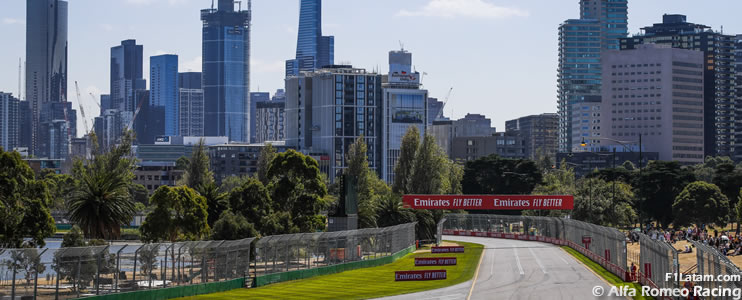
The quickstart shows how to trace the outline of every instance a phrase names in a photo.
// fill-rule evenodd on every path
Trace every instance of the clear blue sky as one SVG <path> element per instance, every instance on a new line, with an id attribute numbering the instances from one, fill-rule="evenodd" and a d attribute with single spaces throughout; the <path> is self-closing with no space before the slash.
<path id="1" fill-rule="evenodd" d="M 325 0 L 323 4 L 323 34 L 335 36 L 335 63 L 351 63 L 357 67 L 387 72 L 387 51 L 399 48 L 399 40 L 413 55 L 413 63 L 419 71 L 428 73 L 423 80 L 432 97 L 444 98 L 450 87 L 455 87 L 445 113 L 458 119 L 469 112 L 484 114 L 493 120 L 493 125 L 502 131 L 505 121 L 525 115 L 556 111 L 557 27 L 563 20 L 579 17 L 579 0 L 379 0 L 369 1 Z M 200 71 L 201 41 L 201 24 L 199 10 L 210 6 L 211 0 L 71 0 L 69 6 L 69 99 L 77 106 L 73 81 L 79 81 L 83 104 L 91 119 L 98 110 L 88 93 L 109 93 L 109 48 L 119 44 L 121 40 L 134 38 L 144 46 L 144 69 L 148 70 L 149 56 L 165 53 L 179 54 L 181 71 Z M 299 0 L 253 0 L 252 75 L 252 91 L 271 91 L 283 87 L 283 61 L 295 55 Z M 660 22 L 663 13 L 687 14 L 690 22 L 702 23 L 729 34 L 742 33 L 742 0 L 629 0 L 629 33 L 638 33 L 638 28 Z M 0 84 L 0 91 L 18 93 L 18 58 L 25 56 L 25 0 L 1 0 L 0 5 Z"/>

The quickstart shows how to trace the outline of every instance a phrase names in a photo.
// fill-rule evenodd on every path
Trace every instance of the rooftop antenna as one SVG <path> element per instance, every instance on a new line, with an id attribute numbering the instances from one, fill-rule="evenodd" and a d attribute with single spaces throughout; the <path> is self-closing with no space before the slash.
<path id="1" fill-rule="evenodd" d="M 404 50 L 404 45 L 402 41 L 400 39 L 399 41 L 400 47 L 403 52 Z"/>
<path id="2" fill-rule="evenodd" d="M 211 10 L 215 9 L 214 8 L 214 0 L 212 0 L 211 6 Z"/>
<path id="3" fill-rule="evenodd" d="M 241 11 L 241 1 L 233 1 L 233 3 L 237 3 L 238 5 L 238 11 Z"/>

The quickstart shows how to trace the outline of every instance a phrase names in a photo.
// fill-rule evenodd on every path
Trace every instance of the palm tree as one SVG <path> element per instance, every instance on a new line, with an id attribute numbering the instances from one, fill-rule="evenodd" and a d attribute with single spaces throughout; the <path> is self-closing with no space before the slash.
<path id="1" fill-rule="evenodd" d="M 415 221 L 415 213 L 410 209 L 404 208 L 403 204 L 400 198 L 392 193 L 388 193 L 380 198 L 379 206 L 376 212 L 377 214 L 377 225 L 380 227 L 386 227 L 401 224 L 413 222 Z"/>
<path id="2" fill-rule="evenodd" d="M 133 183 L 133 172 L 136 160 L 131 155 L 131 143 L 132 137 L 129 132 L 125 132 L 120 145 L 114 146 L 108 152 L 102 153 L 95 152 L 90 160 L 79 159 L 75 161 L 74 174 L 80 180 L 76 190 L 67 202 L 69 220 L 81 227 L 87 238 L 95 238 L 110 239 L 119 237 L 121 225 L 130 222 L 136 211 L 134 202 L 128 190 Z"/>

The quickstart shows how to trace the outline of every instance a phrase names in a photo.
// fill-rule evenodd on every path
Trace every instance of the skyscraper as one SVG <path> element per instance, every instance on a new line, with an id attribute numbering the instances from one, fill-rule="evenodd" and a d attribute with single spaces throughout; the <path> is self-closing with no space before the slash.
<path id="1" fill-rule="evenodd" d="M 579 145 L 584 137 L 588 150 L 600 146 L 600 125 L 598 121 L 601 98 L 601 52 L 607 50 L 614 50 L 619 48 L 618 39 L 628 35 L 627 25 L 628 19 L 628 0 L 582 0 L 580 4 L 580 19 L 570 19 L 561 24 L 559 28 L 558 102 L 559 126 L 558 140 L 560 152 L 569 152 L 577 150 L 586 150 Z"/>
<path id="2" fill-rule="evenodd" d="M 256 107 L 257 102 L 266 102 L 270 101 L 270 93 L 266 92 L 250 92 L 250 109 L 251 115 L 249 125 L 250 138 L 249 141 L 251 143 L 256 143 L 256 136 L 257 138 L 256 129 L 256 120 L 257 116 Z"/>
<path id="3" fill-rule="evenodd" d="M 250 50 L 251 2 L 247 0 L 247 10 L 235 10 L 233 0 L 218 0 L 218 8 L 213 8 L 201 10 L 201 19 L 203 23 L 203 69 L 203 81 L 205 112 L 205 118 L 210 121 L 205 123 L 205 136 L 227 136 L 232 141 L 249 142 L 249 123 L 250 115 L 249 108 Z"/>
<path id="4" fill-rule="evenodd" d="M 663 15 L 663 22 L 642 28 L 643 33 L 638 35 L 621 39 L 620 44 L 621 50 L 634 49 L 641 44 L 663 44 L 675 48 L 704 51 L 704 85 L 703 90 L 704 108 L 704 147 L 705 156 L 733 156 L 736 150 L 735 127 L 739 126 L 740 122 L 736 115 L 741 106 L 737 105 L 736 75 L 735 71 L 734 36 L 713 31 L 709 26 L 687 22 L 686 15 Z"/>
<path id="5" fill-rule="evenodd" d="M 20 147 L 20 116 L 21 118 L 20 109 L 20 101 L 11 95 L 13 94 L 0 92 L 0 146 L 6 151 L 11 151 L 16 147 Z"/>
<path id="6" fill-rule="evenodd" d="M 294 59 L 286 61 L 286 77 L 292 76 L 296 76 L 302 71 L 313 71 L 323 67 L 334 64 L 334 36 L 322 36 L 321 26 L 322 26 L 322 0 L 301 0 L 300 9 L 300 16 L 298 33 L 296 57 Z"/>
<path id="7" fill-rule="evenodd" d="M 420 88 L 420 73 L 412 70 L 412 53 L 402 50 L 389 52 L 389 72 L 386 77 L 386 81 L 382 83 L 383 90 L 382 167 L 381 176 L 388 183 L 394 182 L 395 168 L 399 158 L 402 138 L 410 127 L 417 126 L 421 141 L 426 132 L 427 116 L 428 112 L 427 108 L 428 91 Z"/>
<path id="8" fill-rule="evenodd" d="M 143 78 L 143 45 L 136 45 L 136 40 L 131 39 L 122 41 L 120 46 L 111 47 L 110 86 L 111 108 L 124 112 L 134 112 L 138 103 L 138 99 L 134 99 L 134 91 L 140 89 L 146 89 L 146 82 Z"/>
<path id="9" fill-rule="evenodd" d="M 158 132 L 153 134 L 162 135 L 174 136 L 179 134 L 179 117 L 178 113 L 179 109 L 178 92 L 178 55 L 167 54 L 150 57 L 150 83 L 149 106 L 154 107 L 162 107 L 164 110 L 164 132 Z"/>
<path id="10" fill-rule="evenodd" d="M 201 87 L 201 81 L 202 73 L 198 72 L 186 72 L 178 74 L 179 80 L 179 126 L 180 136 L 204 136 L 204 105 L 203 90 Z"/>
<path id="11" fill-rule="evenodd" d="M 26 18 L 26 100 L 29 101 L 32 120 L 31 125 L 31 143 L 29 151 L 34 154 L 38 152 L 40 121 L 42 105 L 51 102 L 67 102 L 67 28 L 68 2 L 60 0 L 38 0 L 36 1 L 27 1 Z"/>
<path id="12" fill-rule="evenodd" d="M 545 114 L 525 116 L 517 119 L 506 121 L 506 132 L 516 132 L 523 137 L 525 144 L 525 157 L 536 161 L 541 156 L 547 156 L 554 160 L 557 150 L 557 139 L 558 115 L 553 113 L 543 113 Z"/>

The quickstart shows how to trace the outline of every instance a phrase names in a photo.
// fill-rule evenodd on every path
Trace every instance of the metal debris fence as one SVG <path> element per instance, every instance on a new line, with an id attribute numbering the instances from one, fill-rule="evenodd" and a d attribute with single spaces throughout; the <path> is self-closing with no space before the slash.
<path id="1" fill-rule="evenodd" d="M 635 233 L 639 235 L 640 251 L 639 265 L 637 267 L 637 278 L 640 284 L 660 289 L 669 288 L 680 288 L 679 280 L 666 280 L 666 274 L 681 274 L 678 257 L 678 251 L 670 244 L 663 240 L 657 239 L 653 239 L 646 235 L 641 233 Z"/>
<path id="2" fill-rule="evenodd" d="M 742 271 L 724 255 L 714 248 L 704 243 L 695 241 L 690 241 L 694 246 L 696 250 L 697 266 L 697 274 L 706 276 L 703 281 L 693 283 L 697 286 L 701 286 L 706 289 L 716 288 L 720 287 L 728 289 L 742 289 L 742 281 L 738 280 L 742 277 Z M 733 295 L 724 295 L 715 297 L 715 299 L 734 299 Z"/>
<path id="3" fill-rule="evenodd" d="M 103 246 L 72 248 L 59 248 L 60 241 L 50 241 L 50 248 L 0 249 L 0 299 L 67 299 L 135 291 L 142 291 L 215 282 L 223 282 L 241 278 L 253 279 L 258 276 L 296 270 L 301 270 L 389 256 L 415 244 L 415 222 L 390 227 L 344 231 L 267 236 L 257 240 L 253 238 L 231 241 L 201 241 L 149 244 L 116 242 Z"/>

